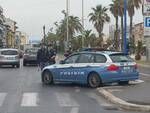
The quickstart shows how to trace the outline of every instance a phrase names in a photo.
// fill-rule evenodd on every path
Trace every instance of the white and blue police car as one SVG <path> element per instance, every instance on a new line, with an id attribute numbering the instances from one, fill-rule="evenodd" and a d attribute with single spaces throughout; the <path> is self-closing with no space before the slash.
<path id="1" fill-rule="evenodd" d="M 138 71 L 136 62 L 126 54 L 125 54 L 121 52 L 101 51 L 94 52 L 90 51 L 85 51 L 83 52 L 75 53 L 71 55 L 64 60 L 60 61 L 60 63 L 58 64 L 53 65 L 45 67 L 42 71 L 41 78 L 43 83 L 46 84 L 51 84 L 56 81 L 63 82 L 79 83 L 84 84 L 88 84 L 90 87 L 95 88 L 100 86 L 103 84 L 107 83 L 111 83 L 116 82 L 120 84 L 128 84 L 129 81 L 138 79 L 139 77 L 139 73 Z"/>

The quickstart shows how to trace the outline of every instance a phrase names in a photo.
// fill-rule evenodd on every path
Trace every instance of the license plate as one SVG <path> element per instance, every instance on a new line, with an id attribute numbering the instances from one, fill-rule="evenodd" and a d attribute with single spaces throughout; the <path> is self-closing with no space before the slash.
<path id="1" fill-rule="evenodd" d="M 7 60 L 14 60 L 16 58 L 11 57 L 7 57 Z"/>
<path id="2" fill-rule="evenodd" d="M 122 69 L 122 73 L 128 73 L 133 72 L 132 68 L 130 67 L 123 67 Z"/>

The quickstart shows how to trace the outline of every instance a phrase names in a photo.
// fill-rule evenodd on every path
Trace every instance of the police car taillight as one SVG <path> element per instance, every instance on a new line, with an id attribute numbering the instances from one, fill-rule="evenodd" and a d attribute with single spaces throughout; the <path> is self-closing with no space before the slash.
<path id="1" fill-rule="evenodd" d="M 108 66 L 107 70 L 110 71 L 114 71 L 119 70 L 119 66 L 118 66 L 114 64 L 110 64 L 112 65 Z"/>
<path id="2" fill-rule="evenodd" d="M 137 69 L 138 67 L 137 63 L 136 65 L 135 63 L 134 68 Z"/>

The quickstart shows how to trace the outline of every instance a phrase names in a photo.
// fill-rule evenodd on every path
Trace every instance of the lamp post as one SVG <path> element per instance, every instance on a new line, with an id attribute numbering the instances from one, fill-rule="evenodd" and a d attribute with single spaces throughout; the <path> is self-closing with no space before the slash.
<path id="1" fill-rule="evenodd" d="M 126 53 L 128 53 L 127 48 L 127 0 L 124 0 L 124 53 L 128 54 Z"/>
<path id="2" fill-rule="evenodd" d="M 66 39 L 67 45 L 66 43 L 67 47 L 66 47 L 68 50 L 69 42 L 69 0 L 66 0 L 66 12 L 67 16 L 66 14 L 67 18 L 67 27 L 66 25 L 67 29 L 67 41 Z"/>
<path id="3" fill-rule="evenodd" d="M 45 24 L 43 27 L 43 31 L 44 39 L 43 37 L 44 41 L 44 44 L 46 44 L 46 39 L 45 28 Z"/>

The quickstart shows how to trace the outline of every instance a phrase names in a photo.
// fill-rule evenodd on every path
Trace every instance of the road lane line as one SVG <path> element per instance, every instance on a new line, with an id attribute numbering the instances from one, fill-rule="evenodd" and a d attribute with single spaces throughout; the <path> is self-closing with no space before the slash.
<path id="1" fill-rule="evenodd" d="M 37 104 L 39 99 L 38 98 L 38 94 L 36 93 L 25 93 L 24 92 L 22 101 L 21 106 L 24 107 L 35 107 L 39 105 Z"/>
<path id="2" fill-rule="evenodd" d="M 139 80 L 130 81 L 129 84 L 133 85 L 137 84 L 144 83 L 144 81 L 139 79 Z"/>
<path id="3" fill-rule="evenodd" d="M 79 108 L 77 107 L 73 107 L 75 108 L 72 108 L 70 113 L 79 113 Z"/>
<path id="4" fill-rule="evenodd" d="M 80 105 L 72 98 L 71 98 L 70 94 L 66 93 L 55 93 L 57 101 L 58 101 L 59 106 L 64 107 L 79 107 Z"/>
<path id="5" fill-rule="evenodd" d="M 0 106 L 2 106 L 5 99 L 7 95 L 7 93 L 0 93 Z"/>
<path id="6" fill-rule="evenodd" d="M 140 73 L 142 75 L 150 77 L 150 74 Z"/>

